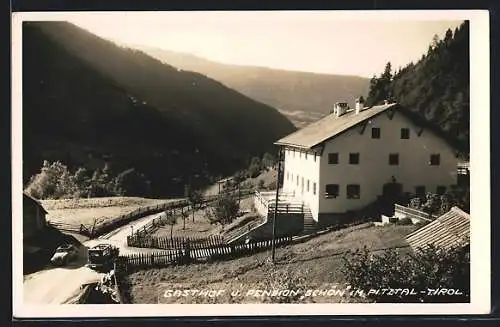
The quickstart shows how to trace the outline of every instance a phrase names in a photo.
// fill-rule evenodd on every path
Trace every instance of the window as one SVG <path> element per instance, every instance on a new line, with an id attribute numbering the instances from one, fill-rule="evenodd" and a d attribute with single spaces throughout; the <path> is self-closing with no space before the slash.
<path id="1" fill-rule="evenodd" d="M 305 158 L 307 161 L 308 157 L 308 154 L 306 152 L 305 154 Z"/>
<path id="2" fill-rule="evenodd" d="M 410 132 L 409 128 L 401 128 L 401 139 L 409 139 L 410 137 Z"/>
<path id="3" fill-rule="evenodd" d="M 299 158 L 302 158 L 302 153 L 303 152 L 299 151 Z"/>
<path id="4" fill-rule="evenodd" d="M 380 137 L 381 133 L 380 128 L 375 127 L 373 128 L 372 129 L 372 139 L 380 139 Z"/>
<path id="5" fill-rule="evenodd" d="M 338 164 L 339 160 L 339 156 L 338 153 L 329 153 L 328 156 L 328 163 L 331 164 Z"/>
<path id="6" fill-rule="evenodd" d="M 295 159 L 295 150 L 291 150 L 293 151 L 293 156 Z"/>
<path id="7" fill-rule="evenodd" d="M 389 154 L 389 165 L 399 165 L 399 154 Z"/>
<path id="8" fill-rule="evenodd" d="M 325 198 L 335 198 L 339 196 L 339 185 L 337 184 L 328 184 L 326 185 L 325 194 Z"/>
<path id="9" fill-rule="evenodd" d="M 349 163 L 352 164 L 359 164 L 359 153 L 350 153 L 349 156 Z"/>
<path id="10" fill-rule="evenodd" d="M 293 173 L 291 173 L 291 178 L 290 179 L 293 184 Z"/>
<path id="11" fill-rule="evenodd" d="M 360 185 L 356 184 L 349 184 L 346 189 L 347 197 L 347 199 L 359 199 L 360 197 Z"/>
<path id="12" fill-rule="evenodd" d="M 425 196 L 426 192 L 426 190 L 425 186 L 417 186 L 415 187 L 416 193 L 416 195 L 420 197 Z"/>
<path id="13" fill-rule="evenodd" d="M 438 154 L 431 154 L 430 159 L 430 165 L 432 166 L 436 166 L 440 165 L 440 155 Z"/>
<path id="14" fill-rule="evenodd" d="M 286 175 L 286 179 L 289 180 L 289 172 L 287 172 Z"/>
<path id="15" fill-rule="evenodd" d="M 316 195 L 316 182 L 314 182 L 313 185 L 313 194 Z"/>
<path id="16" fill-rule="evenodd" d="M 314 161 L 315 163 L 317 159 L 316 158 L 316 153 L 314 153 Z"/>
<path id="17" fill-rule="evenodd" d="M 307 180 L 306 189 L 307 192 L 309 192 L 310 188 L 310 182 L 311 181 Z"/>
<path id="18" fill-rule="evenodd" d="M 444 195 L 446 192 L 446 187 L 444 186 L 437 186 L 437 192 L 435 192 L 439 195 Z"/>
<path id="19" fill-rule="evenodd" d="M 297 174 L 296 181 L 297 187 L 299 184 L 299 177 Z"/>

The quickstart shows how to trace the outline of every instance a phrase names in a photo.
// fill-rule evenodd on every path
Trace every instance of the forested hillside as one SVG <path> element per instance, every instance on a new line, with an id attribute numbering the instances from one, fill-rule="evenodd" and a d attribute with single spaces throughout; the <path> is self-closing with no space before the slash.
<path id="1" fill-rule="evenodd" d="M 150 181 L 152 195 L 181 194 L 185 184 L 196 177 L 202 182 L 221 174 L 229 174 L 248 164 L 251 157 L 274 151 L 273 141 L 295 130 L 294 125 L 275 109 L 250 99 L 216 81 L 196 73 L 179 71 L 139 51 L 120 47 L 66 22 L 30 22 L 23 25 L 23 164 L 24 182 L 40 170 L 45 159 L 51 162 L 60 161 L 73 171 L 82 166 L 92 171 L 106 166 L 116 174 L 133 169 Z"/>
<path id="2" fill-rule="evenodd" d="M 411 63 L 394 73 L 390 63 L 388 63 L 384 72 L 378 77 L 372 77 L 367 104 L 372 105 L 380 103 L 385 99 L 391 99 L 413 111 L 419 116 L 438 128 L 450 141 L 454 143 L 463 155 L 467 157 L 469 150 L 469 119 L 470 115 L 469 96 L 470 79 L 469 74 L 469 22 L 465 22 L 453 32 L 450 28 L 442 39 L 436 35 L 433 39 L 426 54 L 416 63 Z"/>
<path id="3" fill-rule="evenodd" d="M 301 127 L 319 119 L 330 112 L 334 103 L 338 101 L 346 101 L 353 107 L 355 98 L 367 95 L 369 88 L 369 79 L 357 76 L 322 74 L 274 69 L 261 67 L 243 66 L 218 63 L 193 55 L 144 46 L 135 46 L 161 61 L 182 69 L 200 73 L 217 80 L 249 97 L 278 109 L 290 119 L 296 126 Z"/>

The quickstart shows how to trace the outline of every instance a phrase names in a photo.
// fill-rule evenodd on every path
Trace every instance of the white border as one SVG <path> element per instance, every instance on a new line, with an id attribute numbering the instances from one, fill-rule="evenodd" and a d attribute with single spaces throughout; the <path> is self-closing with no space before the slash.
<path id="1" fill-rule="evenodd" d="M 417 314 L 482 314 L 489 313 L 490 307 L 490 172 L 490 151 L 489 112 L 490 108 L 489 49 L 489 13 L 485 10 L 466 10 L 426 11 L 336 11 L 334 19 L 347 20 L 470 20 L 470 95 L 471 185 L 471 303 L 467 304 L 273 304 L 222 304 L 212 305 L 185 304 L 141 305 L 137 304 L 113 305 L 29 305 L 22 303 L 23 284 L 22 273 L 22 180 L 22 102 L 21 79 L 22 66 L 21 51 L 21 29 L 22 21 L 37 20 L 64 20 L 76 15 L 98 15 L 100 12 L 65 12 L 13 13 L 12 20 L 12 182 L 13 244 L 13 313 L 15 318 L 90 317 L 139 317 L 162 316 L 191 316 L 320 315 L 359 314 L 382 315 Z M 161 15 L 163 12 L 111 12 L 115 15 Z M 315 12 L 317 19 L 332 19 L 329 12 Z M 223 14 L 266 15 L 264 12 L 233 12 Z M 295 11 L 294 16 L 301 12 Z"/>

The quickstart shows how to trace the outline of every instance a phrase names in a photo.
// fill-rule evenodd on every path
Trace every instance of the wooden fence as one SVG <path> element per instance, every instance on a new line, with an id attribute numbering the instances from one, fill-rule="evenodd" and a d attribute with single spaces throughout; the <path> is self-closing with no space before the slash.
<path id="1" fill-rule="evenodd" d="M 207 246 L 201 243 L 186 243 L 190 245 L 180 249 L 170 251 L 158 252 L 147 254 L 135 254 L 120 256 L 117 261 L 117 265 L 118 269 L 142 268 L 161 267 L 172 265 L 186 264 L 198 261 L 215 260 L 223 260 L 234 259 L 246 255 L 257 253 L 263 251 L 272 247 L 272 240 L 263 240 L 259 241 L 251 241 L 247 243 L 239 244 L 220 244 L 216 246 Z M 292 236 L 278 238 L 275 241 L 277 246 L 283 246 L 292 243 Z"/>
<path id="2" fill-rule="evenodd" d="M 90 237 L 92 234 L 91 230 L 86 226 L 82 224 L 71 224 L 58 221 L 47 221 L 48 225 L 53 227 L 59 230 L 70 232 L 78 233 Z"/>
<path id="3" fill-rule="evenodd" d="M 183 249 L 187 246 L 195 246 L 205 248 L 212 248 L 221 246 L 225 244 L 223 237 L 219 236 L 213 236 L 206 238 L 199 238 L 177 237 L 172 238 L 166 237 L 156 237 L 151 235 L 136 234 L 127 236 L 127 245 L 131 247 L 148 248 L 152 248 L 168 250 L 174 250 Z"/>
<path id="4" fill-rule="evenodd" d="M 234 229 L 225 233 L 224 232 L 224 237 L 225 241 L 229 243 L 230 242 L 240 237 L 244 234 L 249 232 L 267 223 L 268 221 L 267 216 L 250 222 L 240 227 Z"/>

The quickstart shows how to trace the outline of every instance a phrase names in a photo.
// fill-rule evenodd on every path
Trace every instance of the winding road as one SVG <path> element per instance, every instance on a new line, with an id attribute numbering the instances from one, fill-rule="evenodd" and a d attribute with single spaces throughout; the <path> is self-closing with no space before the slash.
<path id="1" fill-rule="evenodd" d="M 86 283 L 90 283 L 99 281 L 103 274 L 86 267 L 87 259 L 87 248 L 100 244 L 111 244 L 120 248 L 120 254 L 139 253 L 148 253 L 153 250 L 148 249 L 128 247 L 126 243 L 127 236 L 134 230 L 140 229 L 161 214 L 153 214 L 134 221 L 96 239 L 86 241 L 80 247 L 78 253 L 78 257 L 67 265 L 62 267 L 55 267 L 49 264 L 43 269 L 34 273 L 25 276 L 23 284 L 23 302 L 29 304 L 62 304 L 69 303 L 80 294 L 82 285 Z"/>
<path id="2" fill-rule="evenodd" d="M 81 287 L 83 284 L 96 282 L 100 280 L 103 274 L 86 267 L 85 266 L 88 256 L 87 249 L 99 244 L 110 244 L 120 248 L 120 254 L 141 253 L 148 253 L 159 251 L 153 249 L 128 247 L 126 243 L 127 237 L 132 232 L 142 228 L 154 219 L 158 217 L 161 213 L 157 213 L 140 218 L 95 239 L 84 242 L 79 248 L 78 257 L 66 266 L 60 267 L 55 267 L 49 264 L 42 270 L 24 276 L 23 289 L 23 302 L 27 304 L 64 304 L 69 303 L 79 295 L 82 291 Z M 204 191 L 204 197 L 211 197 L 218 193 L 218 184 Z"/>

